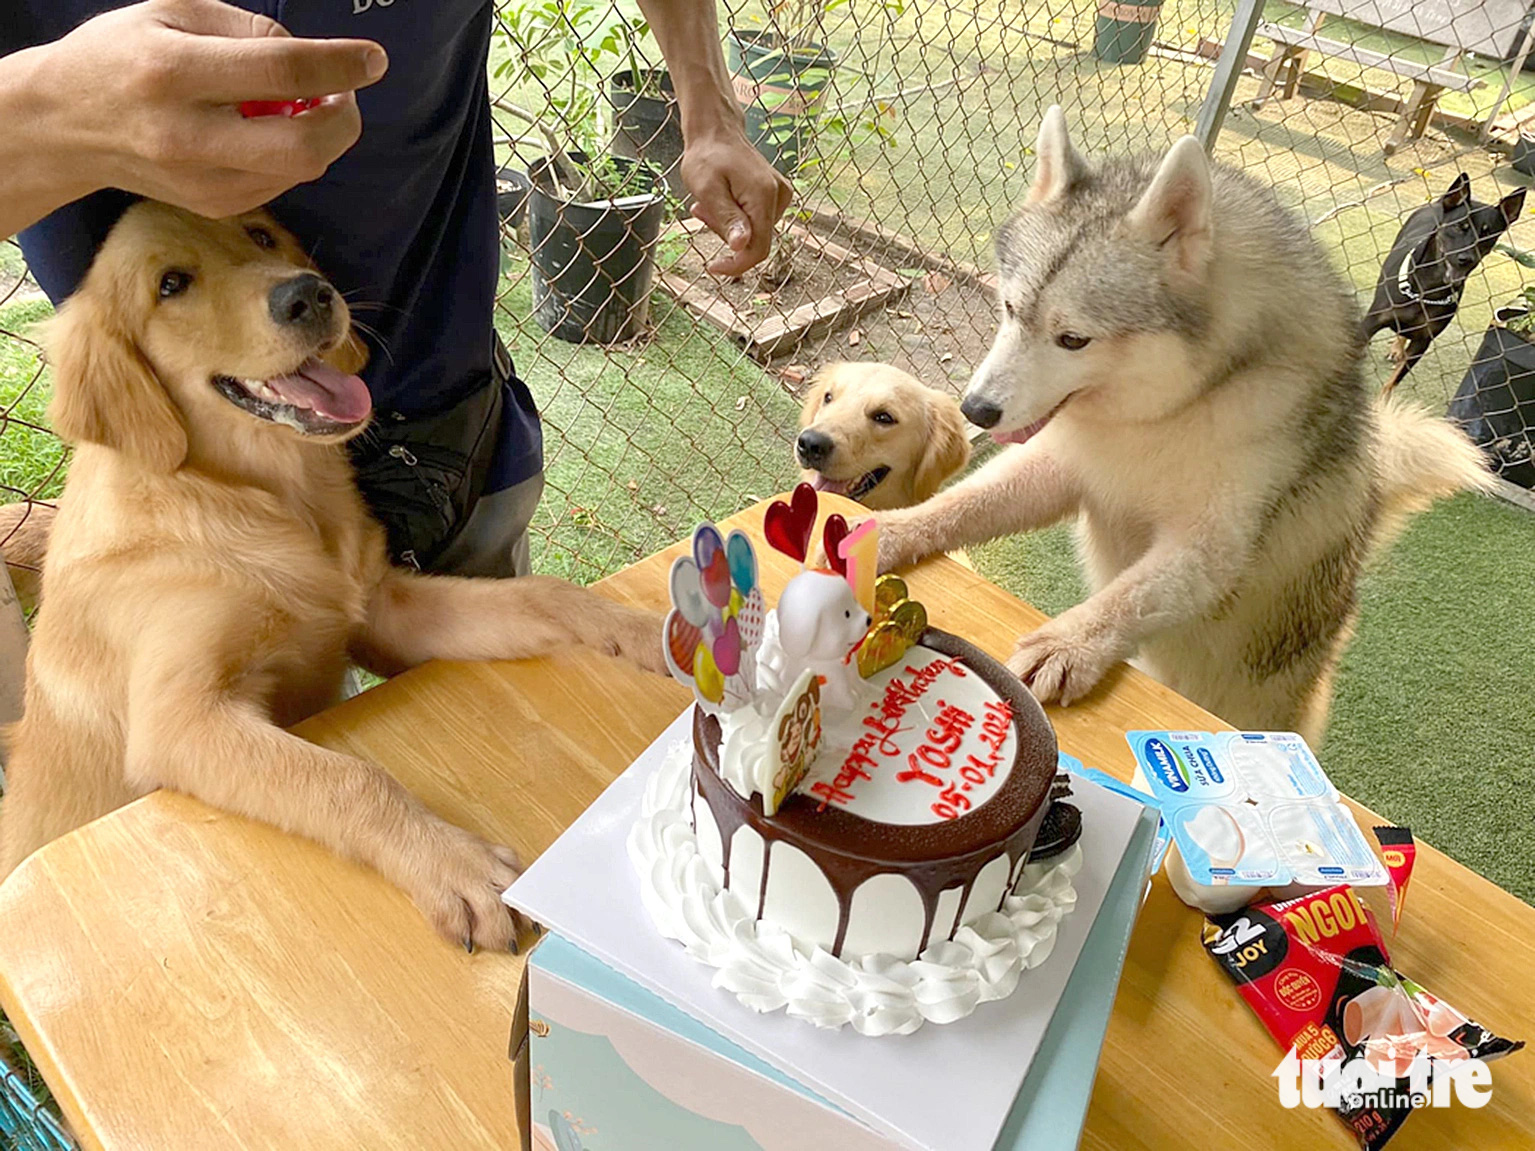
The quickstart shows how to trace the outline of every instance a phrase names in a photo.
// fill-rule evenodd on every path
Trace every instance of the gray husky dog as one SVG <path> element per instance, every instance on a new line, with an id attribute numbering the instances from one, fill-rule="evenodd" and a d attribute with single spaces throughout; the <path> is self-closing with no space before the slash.
<path id="1" fill-rule="evenodd" d="M 1357 302 L 1305 228 L 1267 189 L 1234 170 L 1211 164 L 1192 136 L 1179 140 L 1163 158 L 1109 160 L 1091 167 L 1072 147 L 1058 106 L 1044 118 L 1036 148 L 1037 170 L 1025 204 L 997 233 L 1001 323 L 990 352 L 974 374 L 962 406 L 967 418 L 1010 446 L 974 475 L 914 508 L 880 514 L 882 568 L 1074 517 L 1091 597 L 1020 640 L 1008 666 L 1043 700 L 1068 704 L 1091 690 L 1116 662 L 1134 657 L 1144 670 L 1235 725 L 1296 731 L 1317 742 L 1325 729 L 1333 672 L 1354 623 L 1360 569 L 1408 514 L 1445 495 L 1490 483 L 1478 453 L 1461 433 L 1425 412 L 1373 397 L 1361 373 Z"/>

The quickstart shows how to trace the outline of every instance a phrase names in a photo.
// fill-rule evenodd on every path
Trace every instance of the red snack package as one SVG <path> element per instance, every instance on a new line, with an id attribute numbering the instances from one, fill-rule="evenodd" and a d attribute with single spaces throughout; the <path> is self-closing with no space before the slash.
<path id="1" fill-rule="evenodd" d="M 240 104 L 240 113 L 247 118 L 256 118 L 277 115 L 291 117 L 308 110 L 320 104 L 320 98 L 300 98 L 302 99 L 275 101 L 245 101 Z"/>
<path id="2" fill-rule="evenodd" d="M 1488 1060 L 1517 1050 L 1524 1044 L 1496 1037 L 1392 968 L 1375 919 L 1350 887 L 1339 886 L 1282 902 L 1260 903 L 1207 921 L 1202 937 L 1207 950 L 1219 962 L 1278 1043 L 1291 1050 L 1304 1102 L 1314 1106 L 1324 1102 L 1352 1127 L 1365 1151 L 1381 1149 L 1416 1107 L 1428 1102 L 1428 1082 L 1433 1077 L 1435 1099 L 1439 1097 L 1438 1071 L 1470 1059 Z"/>
<path id="3" fill-rule="evenodd" d="M 1393 935 L 1398 930 L 1406 893 L 1415 863 L 1415 842 L 1410 829 L 1392 826 L 1376 826 L 1373 831 L 1382 849 L 1382 859 L 1386 866 L 1389 878 L 1388 890 L 1393 922 Z"/>

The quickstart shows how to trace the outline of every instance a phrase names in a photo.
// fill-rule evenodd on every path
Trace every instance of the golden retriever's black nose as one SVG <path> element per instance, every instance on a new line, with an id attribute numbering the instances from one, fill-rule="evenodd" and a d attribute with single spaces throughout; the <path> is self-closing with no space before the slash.
<path id="1" fill-rule="evenodd" d="M 983 429 L 990 429 L 1000 422 L 1003 412 L 1000 406 L 989 400 L 976 396 L 966 396 L 961 404 L 961 412 L 969 422 Z"/>
<path id="2" fill-rule="evenodd" d="M 332 322 L 335 291 L 324 279 L 312 273 L 306 273 L 276 284 L 269 294 L 269 311 L 272 318 L 279 326 L 307 329 L 323 334 L 329 332 Z"/>
<path id="3" fill-rule="evenodd" d="M 801 432 L 796 442 L 796 451 L 800 464 L 807 468 L 818 468 L 825 464 L 834 450 L 834 441 L 826 434 L 810 428 Z"/>

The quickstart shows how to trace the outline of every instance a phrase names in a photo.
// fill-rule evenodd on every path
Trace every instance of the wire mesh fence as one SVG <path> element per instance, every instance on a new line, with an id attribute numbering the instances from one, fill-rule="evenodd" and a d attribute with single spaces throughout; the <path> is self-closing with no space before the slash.
<path id="1" fill-rule="evenodd" d="M 1031 145 L 1045 107 L 1062 102 L 1084 153 L 1159 149 L 1192 128 L 1232 21 L 1232 7 L 1214 0 L 1165 0 L 1159 5 L 886 0 L 734 0 L 720 15 L 736 85 L 756 144 L 795 183 L 796 205 L 780 229 L 776 257 L 734 282 L 705 271 L 723 244 L 688 219 L 677 111 L 660 55 L 633 0 L 499 3 L 489 63 L 505 225 L 497 323 L 544 415 L 548 488 L 533 532 L 539 568 L 589 581 L 682 534 L 697 516 L 726 514 L 792 480 L 796 397 L 817 365 L 842 357 L 893 362 L 931 385 L 958 392 L 990 340 L 994 310 L 986 275 L 993 229 L 1022 197 L 1032 170 Z M 1440 196 L 1464 170 L 1476 201 L 1494 204 L 1525 180 L 1479 138 L 1485 121 L 1496 119 L 1495 146 L 1515 141 L 1535 84 L 1513 68 L 1526 24 L 1526 0 L 1318 0 L 1310 6 L 1268 3 L 1214 154 L 1272 184 L 1311 224 L 1367 303 L 1406 214 Z M 47 376 L 28 329 L 49 312 L 12 243 L 0 247 L 0 480 L 8 499 L 51 499 L 61 486 L 68 455 L 46 431 Z M 1477 353 L 1497 308 L 1520 297 L 1525 224 L 1518 222 L 1463 283 L 1458 310 L 1402 385 L 1407 393 L 1443 410 Z M 1497 400 L 1513 431 L 1501 448 L 1510 462 L 1529 453 L 1519 406 L 1505 387 Z M 1393 370 L 1385 336 L 1371 346 L 1370 370 L 1384 383 Z"/>
<path id="2" fill-rule="evenodd" d="M 1076 145 L 1087 155 L 1161 149 L 1194 127 L 1240 4 L 1209 0 L 1118 3 L 1111 0 L 728 0 L 720 15 L 737 92 L 756 146 L 794 183 L 796 199 L 768 263 L 733 281 L 706 271 L 723 244 L 691 220 L 680 174 L 681 132 L 669 76 L 634 0 L 497 0 L 489 64 L 503 226 L 496 324 L 539 405 L 545 427 L 547 489 L 533 528 L 535 569 L 589 582 L 684 534 L 698 518 L 724 516 L 793 482 L 797 400 L 817 366 L 842 358 L 889 362 L 957 395 L 990 343 L 996 310 L 987 274 L 993 230 L 1023 197 L 1033 169 L 1032 144 L 1045 108 L 1064 104 Z M 1523 71 L 1529 0 L 1273 0 L 1257 12 L 1259 23 L 1213 153 L 1269 184 L 1306 220 L 1367 305 L 1383 273 L 1406 301 L 1406 335 L 1437 330 L 1399 390 L 1438 410 L 1457 400 L 1510 478 L 1535 484 L 1528 432 L 1535 405 L 1535 351 L 1506 308 L 1524 308 L 1524 268 L 1535 267 L 1535 224 L 1521 218 L 1505 229 L 1495 206 L 1527 184 L 1522 124 L 1535 120 L 1535 77 Z M 51 311 L 13 242 L 0 243 L 0 493 L 8 503 L 51 502 L 62 488 L 69 452 L 46 428 L 49 380 L 33 330 Z M 1471 207 L 1447 209 L 1450 224 L 1472 214 L 1482 259 L 1469 271 L 1454 262 L 1462 240 L 1392 255 L 1408 214 L 1440 201 L 1463 172 L 1470 178 Z M 1385 335 L 1370 344 L 1367 369 L 1381 386 L 1396 372 Z"/>

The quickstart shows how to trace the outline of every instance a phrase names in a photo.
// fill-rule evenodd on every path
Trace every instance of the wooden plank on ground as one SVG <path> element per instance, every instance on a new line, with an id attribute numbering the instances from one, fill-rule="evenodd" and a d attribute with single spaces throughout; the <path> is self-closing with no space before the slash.
<path id="1" fill-rule="evenodd" d="M 902 297 L 910 288 L 909 281 L 872 260 L 815 233 L 798 223 L 786 229 L 789 235 L 835 265 L 855 271 L 864 277 L 853 284 L 784 313 L 749 321 L 724 298 L 669 271 L 658 272 L 657 287 L 711 325 L 723 331 L 761 363 L 790 350 L 806 340 L 845 327 L 868 312 Z M 678 228 L 691 236 L 706 226 L 696 220 L 683 223 Z"/>

